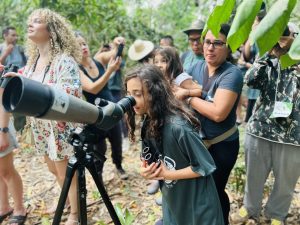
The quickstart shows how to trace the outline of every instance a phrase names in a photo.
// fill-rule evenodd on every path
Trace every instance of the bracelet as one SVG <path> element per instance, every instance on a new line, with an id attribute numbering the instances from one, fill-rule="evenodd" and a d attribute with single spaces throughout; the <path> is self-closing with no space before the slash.
<path id="1" fill-rule="evenodd" d="M 0 128 L 0 132 L 6 133 L 10 130 L 9 129 L 8 127 L 2 127 L 4 128 Z"/>
<path id="2" fill-rule="evenodd" d="M 189 106 L 190 104 L 190 100 L 191 102 L 192 97 L 188 97 L 186 100 L 186 102 Z"/>

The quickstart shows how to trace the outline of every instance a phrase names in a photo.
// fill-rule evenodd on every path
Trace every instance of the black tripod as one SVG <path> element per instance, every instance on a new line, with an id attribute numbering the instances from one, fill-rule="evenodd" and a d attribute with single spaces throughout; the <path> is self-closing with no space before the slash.
<path id="1" fill-rule="evenodd" d="M 102 182 L 99 178 L 94 162 L 94 158 L 93 153 L 89 151 L 89 147 L 95 143 L 92 143 L 96 140 L 94 131 L 90 125 L 88 125 L 83 128 L 84 129 L 78 128 L 70 135 L 69 143 L 74 147 L 74 155 L 69 160 L 67 167 L 65 180 L 63 185 L 58 204 L 53 221 L 52 225 L 59 225 L 66 201 L 67 197 L 70 187 L 72 179 L 77 170 L 78 188 L 77 186 L 78 196 L 78 219 L 80 225 L 87 225 L 87 211 L 86 198 L 87 192 L 86 187 L 85 168 L 88 169 L 98 189 L 111 217 L 115 225 L 121 225 L 121 224 Z"/>

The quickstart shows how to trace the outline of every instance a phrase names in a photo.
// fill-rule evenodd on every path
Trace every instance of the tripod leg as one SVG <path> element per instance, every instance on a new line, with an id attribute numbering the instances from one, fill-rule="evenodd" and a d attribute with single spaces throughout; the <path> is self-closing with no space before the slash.
<path id="1" fill-rule="evenodd" d="M 86 186 L 85 169 L 84 165 L 79 165 L 78 168 L 78 189 L 77 187 L 78 193 L 78 205 L 79 203 L 78 209 L 79 221 L 81 225 L 86 225 L 87 223 L 87 208 L 86 199 L 87 193 Z"/>
<path id="2" fill-rule="evenodd" d="M 64 208 L 66 202 L 72 179 L 78 166 L 78 162 L 76 158 L 75 157 L 71 157 L 69 161 L 67 167 L 66 174 L 63 186 L 61 192 L 59 200 L 54 217 L 52 225 L 59 225 Z"/>
<path id="3" fill-rule="evenodd" d="M 102 181 L 99 180 L 99 177 L 95 166 L 93 161 L 93 157 L 89 158 L 87 165 L 86 166 L 86 167 L 89 171 L 98 189 L 105 204 L 112 219 L 115 225 L 121 225 L 121 224 L 117 215 L 112 204 L 106 191 Z"/>

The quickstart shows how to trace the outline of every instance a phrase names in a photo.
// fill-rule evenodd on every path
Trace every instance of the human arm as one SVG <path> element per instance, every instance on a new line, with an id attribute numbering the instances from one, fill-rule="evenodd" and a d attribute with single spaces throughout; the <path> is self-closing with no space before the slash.
<path id="1" fill-rule="evenodd" d="M 90 93 L 95 94 L 99 93 L 101 91 L 108 81 L 111 75 L 114 71 L 118 70 L 122 61 L 120 57 L 119 57 L 116 59 L 112 58 L 109 63 L 107 68 L 105 72 L 97 81 L 93 82 L 81 71 L 80 72 L 80 76 L 82 87 L 83 90 Z"/>
<path id="2" fill-rule="evenodd" d="M 3 64 L 4 64 L 6 59 L 12 52 L 15 46 L 12 44 L 8 44 L 10 45 L 7 45 L 0 57 L 0 63 Z"/>
<path id="3" fill-rule="evenodd" d="M 232 65 L 220 74 L 218 76 L 214 84 L 214 90 L 209 91 L 205 97 L 201 98 L 192 97 L 189 101 L 190 105 L 203 116 L 213 121 L 218 123 L 224 121 L 232 110 L 236 102 L 238 97 L 242 90 L 243 84 L 243 77 L 240 70 L 235 66 Z"/>
<path id="4" fill-rule="evenodd" d="M 95 55 L 94 58 L 98 61 L 103 65 L 107 65 L 110 60 L 110 59 L 115 57 L 118 49 L 118 46 L 121 44 L 125 44 L 125 38 L 121 37 L 116 37 L 113 41 L 112 45 L 112 49 L 106 52 L 102 52 L 98 51 Z"/>
<path id="5" fill-rule="evenodd" d="M 189 100 L 189 104 L 197 111 L 202 115 L 216 122 L 221 122 L 225 120 L 228 116 L 233 107 L 238 96 L 239 95 L 235 92 L 225 89 L 219 89 L 219 87 L 216 91 L 213 102 L 209 102 L 200 98 L 194 97 L 193 97 Z"/>
<path id="6" fill-rule="evenodd" d="M 202 93 L 202 86 L 195 82 L 191 79 L 190 79 L 183 81 L 180 86 L 183 88 L 188 90 L 188 96 L 191 97 L 201 97 Z"/>
<path id="7" fill-rule="evenodd" d="M 145 179 L 156 180 L 171 180 L 190 179 L 200 177 L 200 174 L 194 172 L 190 166 L 177 170 L 168 170 L 166 166 L 162 163 L 158 164 L 153 162 L 150 166 L 145 162 L 147 161 L 142 160 L 141 168 L 140 173 Z"/>
<path id="8" fill-rule="evenodd" d="M 254 62 L 252 67 L 246 72 L 244 79 L 244 81 L 250 88 L 259 89 L 261 90 L 265 85 L 268 81 L 268 77 L 267 72 L 268 72 L 268 68 L 271 68 L 272 64 L 272 62 L 270 61 L 268 56 L 264 56 L 258 59 Z"/>
<path id="9" fill-rule="evenodd" d="M 173 91 L 177 99 L 183 100 L 184 99 L 191 96 L 196 96 L 200 97 L 202 93 L 202 86 L 195 82 L 189 74 L 185 72 L 184 72 L 180 74 L 174 79 L 174 82 Z"/>
<path id="10" fill-rule="evenodd" d="M 248 39 L 244 45 L 242 52 L 242 55 L 245 62 L 249 62 L 252 57 L 253 57 L 251 53 L 251 49 L 250 40 Z"/>

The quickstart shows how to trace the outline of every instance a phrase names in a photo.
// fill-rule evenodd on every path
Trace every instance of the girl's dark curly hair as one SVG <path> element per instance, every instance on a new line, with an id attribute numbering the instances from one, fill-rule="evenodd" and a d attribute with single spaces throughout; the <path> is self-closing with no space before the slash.
<path id="1" fill-rule="evenodd" d="M 165 75 L 167 79 L 171 82 L 180 74 L 183 72 L 183 69 L 181 61 L 179 55 L 177 51 L 174 47 L 164 46 L 166 47 L 160 47 L 155 50 L 155 54 L 154 59 L 155 61 L 155 57 L 158 53 L 160 55 L 166 60 L 167 64 L 166 73 Z"/>
<path id="2" fill-rule="evenodd" d="M 160 139 L 162 129 L 167 115 L 180 115 L 184 118 L 188 120 L 195 128 L 200 128 L 200 123 L 196 117 L 193 114 L 184 104 L 177 100 L 173 94 L 169 83 L 163 75 L 160 69 L 153 65 L 143 65 L 132 70 L 126 74 L 125 79 L 125 89 L 127 92 L 127 83 L 130 79 L 135 78 L 140 78 L 142 85 L 143 95 L 146 96 L 145 103 L 148 106 L 147 119 L 149 122 L 149 126 L 147 127 L 146 134 L 147 137 L 152 137 L 156 139 Z M 128 113 L 126 118 L 129 129 L 129 136 L 130 140 L 135 140 L 135 134 L 134 136 L 135 126 L 135 114 L 132 110 L 132 112 Z"/>

